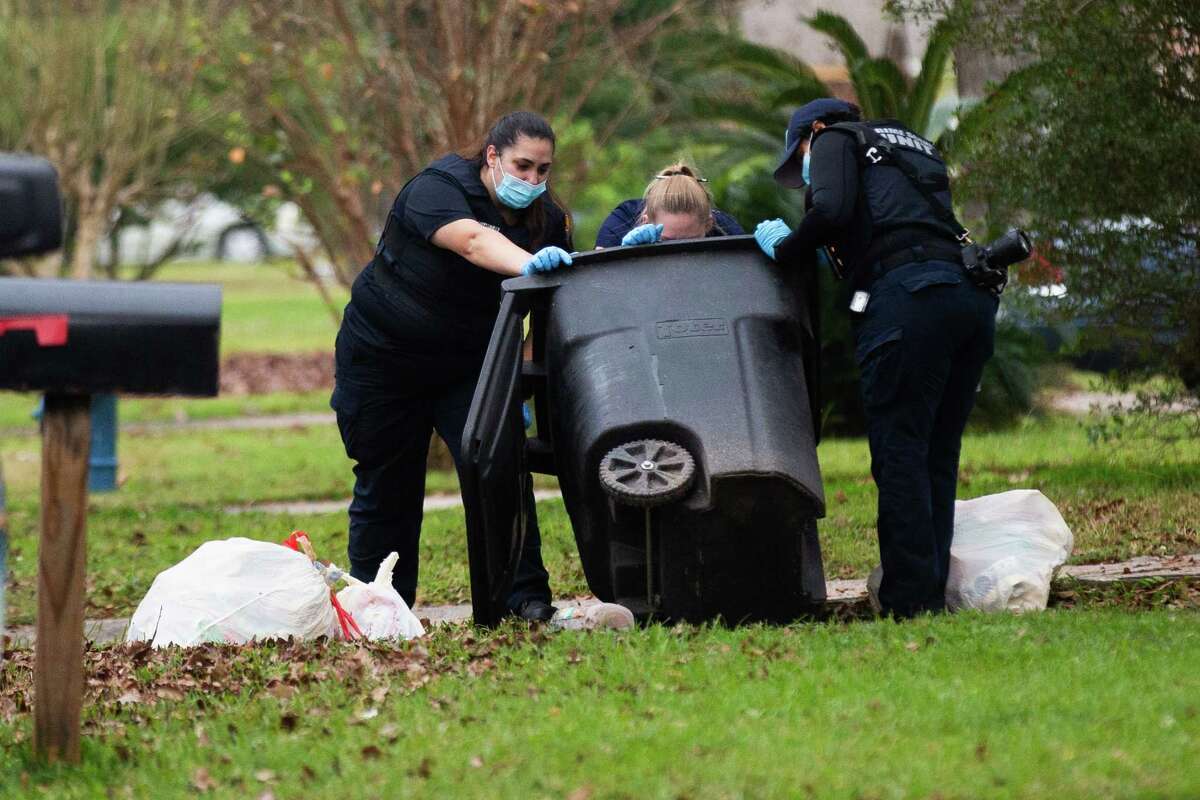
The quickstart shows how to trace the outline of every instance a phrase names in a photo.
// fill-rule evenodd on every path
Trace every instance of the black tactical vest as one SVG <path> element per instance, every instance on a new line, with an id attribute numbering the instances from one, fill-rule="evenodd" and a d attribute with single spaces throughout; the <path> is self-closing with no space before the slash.
<path id="1" fill-rule="evenodd" d="M 502 275 L 475 266 L 457 254 L 439 247 L 409 229 L 404 223 L 406 204 L 414 183 L 411 179 L 398 193 L 381 236 L 375 261 L 377 271 L 386 278 L 398 279 L 408 291 L 431 307 L 454 305 L 460 313 L 474 309 L 494 318 L 500 299 Z M 475 220 L 499 231 L 507 226 L 478 177 L 478 165 L 455 154 L 434 161 L 423 173 L 436 173 L 448 179 L 462 191 Z M 509 238 L 520 246 L 528 246 L 527 232 L 523 242 L 510 233 Z"/>
<path id="2" fill-rule="evenodd" d="M 962 230 L 953 219 L 947 169 L 939 151 L 932 143 L 892 119 L 866 122 L 842 122 L 816 131 L 813 139 L 832 132 L 853 137 L 859 165 L 860 182 L 853 241 L 845 239 L 835 244 L 835 249 L 859 283 L 866 282 L 863 269 L 907 247 L 934 242 L 948 248 L 953 246 Z"/>

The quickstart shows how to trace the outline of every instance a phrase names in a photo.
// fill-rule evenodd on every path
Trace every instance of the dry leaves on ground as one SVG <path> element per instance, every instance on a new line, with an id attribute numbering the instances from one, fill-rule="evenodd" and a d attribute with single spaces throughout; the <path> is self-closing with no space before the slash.
<path id="1" fill-rule="evenodd" d="M 468 627 L 442 635 L 433 655 L 424 642 L 351 644 L 328 641 L 280 641 L 248 645 L 207 644 L 188 648 L 171 647 L 153 650 L 145 641 L 85 651 L 85 703 L 108 711 L 160 702 L 180 702 L 191 696 L 202 706 L 218 696 L 263 693 L 285 700 L 308 685 L 334 680 L 344 685 L 359 686 L 373 701 L 382 703 L 390 693 L 414 690 L 445 674 L 481 675 L 494 669 L 497 650 L 523 643 L 539 644 L 547 638 L 540 630 L 514 630 L 479 639 Z M 34 652 L 27 649 L 6 650 L 0 672 L 0 722 L 11 722 L 15 716 L 30 713 L 33 702 Z M 298 723 L 294 716 L 281 722 L 285 729 Z"/>
<path id="2" fill-rule="evenodd" d="M 225 395 L 253 395 L 277 392 L 305 392 L 327 389 L 333 387 L 334 367 L 333 353 L 328 352 L 282 354 L 278 353 L 235 353 L 223 360 L 220 372 L 220 394 Z"/>

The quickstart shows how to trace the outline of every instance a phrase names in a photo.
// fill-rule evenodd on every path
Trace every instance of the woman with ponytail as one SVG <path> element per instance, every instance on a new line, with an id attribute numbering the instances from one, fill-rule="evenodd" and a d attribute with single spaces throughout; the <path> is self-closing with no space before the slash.
<path id="1" fill-rule="evenodd" d="M 733 217 L 713 207 L 711 197 L 702 178 L 686 163 L 678 162 L 661 170 L 647 186 L 643 198 L 626 200 L 610 213 L 601 226 L 596 243 L 597 248 L 652 243 L 657 241 L 743 234 L 743 230 Z"/>
<path id="2" fill-rule="evenodd" d="M 393 585 L 411 607 L 415 600 L 427 454 L 432 432 L 436 429 L 458 465 L 464 426 L 500 302 L 503 279 L 571 265 L 570 215 L 548 190 L 555 145 L 554 131 L 542 117 L 529 112 L 514 112 L 495 122 L 478 151 L 467 156 L 451 154 L 436 160 L 407 183 L 394 201 L 374 256 L 355 282 L 337 338 L 335 388 L 331 399 L 347 454 L 354 462 L 355 484 L 350 513 L 348 558 L 355 578 L 372 581 L 381 562 L 393 550 L 401 557 L 393 573 Z M 529 527 L 508 606 L 514 614 L 533 621 L 553 616 L 547 571 L 543 568 L 531 490 L 526 498 Z"/>

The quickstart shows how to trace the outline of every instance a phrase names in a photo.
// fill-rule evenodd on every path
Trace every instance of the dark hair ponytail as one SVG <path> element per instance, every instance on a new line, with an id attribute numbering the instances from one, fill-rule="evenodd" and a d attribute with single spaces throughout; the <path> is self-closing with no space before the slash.
<path id="1" fill-rule="evenodd" d="M 844 110 L 836 111 L 820 116 L 817 120 L 829 126 L 843 122 L 857 122 L 861 121 L 861 109 L 857 105 L 847 102 Z M 800 132 L 800 139 L 807 138 L 812 132 L 812 125 Z"/>
<path id="2" fill-rule="evenodd" d="M 476 151 L 470 155 L 463 154 L 481 169 L 486 162 L 487 147 L 493 146 L 498 153 L 515 144 L 521 136 L 549 141 L 553 147 L 557 142 L 552 127 L 542 116 L 530 111 L 515 111 L 504 116 L 495 122 Z M 531 249 L 536 250 L 542 247 L 546 238 L 547 215 L 546 198 L 564 215 L 568 248 L 572 250 L 571 235 L 572 220 L 564 204 L 560 201 L 548 185 L 547 191 L 523 211 L 531 239 Z"/>

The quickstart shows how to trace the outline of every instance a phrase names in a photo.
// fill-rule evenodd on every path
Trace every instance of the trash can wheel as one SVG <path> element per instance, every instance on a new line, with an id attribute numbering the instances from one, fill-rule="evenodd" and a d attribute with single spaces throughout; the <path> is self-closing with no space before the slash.
<path id="1" fill-rule="evenodd" d="M 609 451 L 601 461 L 599 470 L 601 483 L 606 492 L 619 502 L 642 507 L 656 506 L 681 498 L 689 491 L 695 472 L 694 460 L 687 450 L 674 443 L 653 439 L 628 442 Z"/>

